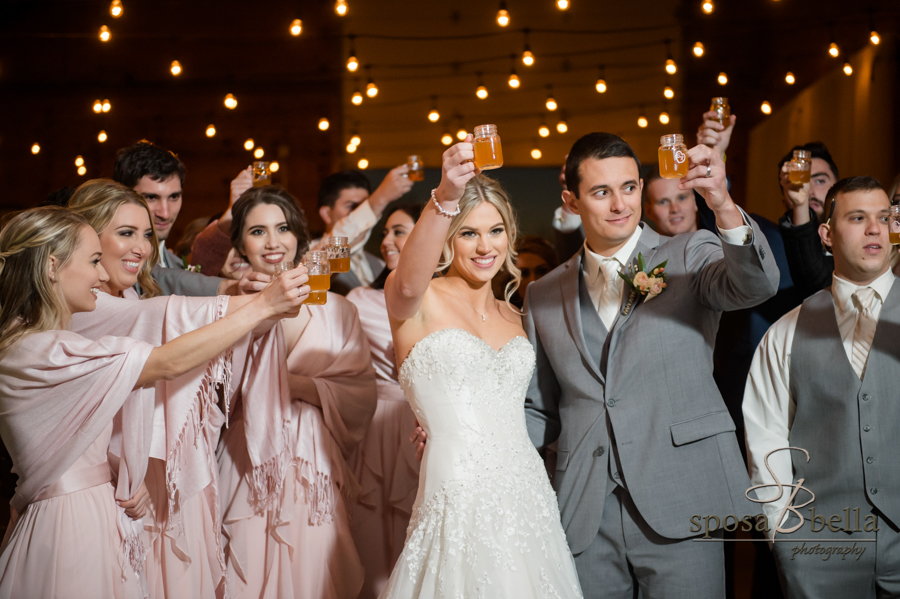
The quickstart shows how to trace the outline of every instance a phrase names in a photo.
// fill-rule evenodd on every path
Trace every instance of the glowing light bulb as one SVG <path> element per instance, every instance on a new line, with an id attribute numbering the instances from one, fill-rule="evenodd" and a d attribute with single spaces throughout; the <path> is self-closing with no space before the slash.
<path id="1" fill-rule="evenodd" d="M 497 22 L 501 27 L 505 27 L 509 25 L 510 19 L 509 12 L 504 9 L 500 9 L 497 14 Z"/>
<path id="2" fill-rule="evenodd" d="M 261 147 L 257 147 L 254 151 L 253 155 L 256 159 L 260 159 L 263 158 L 265 153 L 263 148 Z"/>
<path id="3" fill-rule="evenodd" d="M 78 155 L 75 160 L 75 164 L 76 166 L 80 166 L 84 165 L 84 160 L 82 156 L 80 155 Z"/>
<path id="4" fill-rule="evenodd" d="M 870 34 L 870 43 L 874 45 L 876 45 L 880 44 L 880 38 L 879 34 L 875 31 L 873 30 Z"/>
<path id="5" fill-rule="evenodd" d="M 363 101 L 364 99 L 362 94 L 358 91 L 355 91 L 351 99 L 351 102 L 355 105 L 360 105 Z"/>
<path id="6" fill-rule="evenodd" d="M 794 75 L 792 72 L 788 71 L 785 76 L 785 80 L 787 84 L 792 85 L 794 84 L 796 80 Z"/>
<path id="7" fill-rule="evenodd" d="M 361 139 L 359 135 L 355 135 L 350 139 L 349 143 L 357 146 L 361 144 Z"/>
<path id="8" fill-rule="evenodd" d="M 273 172 L 277 172 L 280 168 L 280 164 L 276 161 L 275 161 L 270 164 L 270 171 Z"/>
<path id="9" fill-rule="evenodd" d="M 642 115 L 638 118 L 637 122 L 639 127 L 643 128 L 647 127 L 649 123 L 646 117 Z"/>
<path id="10" fill-rule="evenodd" d="M 767 115 L 771 114 L 772 110 L 771 104 L 767 101 L 763 101 L 760 107 L 762 113 Z"/>
<path id="11" fill-rule="evenodd" d="M 539 128 L 538 132 L 541 137 L 547 137 L 550 135 L 550 131 L 548 127 L 545 125 L 541 125 Z"/>
<path id="12" fill-rule="evenodd" d="M 255 146 L 255 142 L 252 138 L 248 138 L 244 143 L 243 145 L 244 149 L 248 151 L 252 150 Z"/>
<path id="13" fill-rule="evenodd" d="M 120 17 L 123 13 L 123 5 L 121 0 L 112 0 L 110 7 L 110 13 L 112 17 L 116 18 Z"/>
<path id="14" fill-rule="evenodd" d="M 670 121 L 670 117 L 668 113 L 666 112 L 661 112 L 659 116 L 659 120 L 661 124 L 668 124 Z"/>
<path id="15" fill-rule="evenodd" d="M 109 29 L 106 25 L 102 25 L 99 31 L 99 37 L 100 41 L 104 42 L 108 42 L 111 38 L 111 33 Z"/>
<path id="16" fill-rule="evenodd" d="M 451 145 L 453 141 L 453 137 L 448 133 L 444 133 L 441 138 L 441 143 L 446 146 L 447 146 Z"/>
<path id="17" fill-rule="evenodd" d="M 84 176 L 86 174 L 87 170 L 85 166 L 79 166 L 77 170 L 77 174 L 80 176 Z"/>
<path id="18" fill-rule="evenodd" d="M 36 143 L 32 145 L 31 150 L 31 151 L 33 155 L 37 155 L 41 150 L 40 144 Z"/>
<path id="19" fill-rule="evenodd" d="M 356 72 L 359 66 L 359 62 L 353 53 L 352 53 L 347 62 L 347 67 L 348 71 L 352 72 Z"/>
<path id="20" fill-rule="evenodd" d="M 302 19 L 294 19 L 291 24 L 289 31 L 292 36 L 299 36 L 302 32 Z"/>
<path id="21" fill-rule="evenodd" d="M 523 64 L 530 67 L 534 64 L 535 60 L 533 53 L 526 47 L 525 51 L 523 52 L 522 59 Z"/>
<path id="22" fill-rule="evenodd" d="M 720 72 L 717 78 L 718 83 L 723 86 L 727 84 L 728 82 L 728 78 L 725 72 Z"/>
<path id="23" fill-rule="evenodd" d="M 704 0 L 701 6 L 702 10 L 705 14 L 711 14 L 714 10 L 714 5 L 712 0 Z"/>
<path id="24" fill-rule="evenodd" d="M 843 72 L 848 76 L 852 75 L 853 71 L 853 69 L 849 62 L 845 62 L 845 63 L 843 67 Z"/>
<path id="25" fill-rule="evenodd" d="M 428 114 L 428 120 L 433 123 L 437 122 L 440 118 L 440 114 L 439 113 L 436 109 L 432 109 Z"/>
<path id="26" fill-rule="evenodd" d="M 666 62 L 665 69 L 668 74 L 675 74 L 677 71 L 677 67 L 673 59 L 669 58 Z"/>
<path id="27" fill-rule="evenodd" d="M 364 157 L 359 160 L 357 164 L 359 169 L 366 169 L 369 165 L 369 161 Z"/>
<path id="28" fill-rule="evenodd" d="M 557 0 L 556 4 L 558 9 L 562 11 L 568 10 L 569 6 L 569 1 L 567 0 Z"/>
<path id="29" fill-rule="evenodd" d="M 561 120 L 557 123 L 556 128 L 558 132 L 558 133 L 563 134 L 567 132 L 568 128 L 567 123 L 563 120 Z"/>
<path id="30" fill-rule="evenodd" d="M 108 113 L 111 109 L 111 104 L 109 100 L 105 99 L 102 104 L 101 108 L 103 113 Z"/>
<path id="31" fill-rule="evenodd" d="M 664 89 L 663 94 L 665 98 L 670 99 L 674 98 L 674 90 L 670 86 L 666 86 Z"/>
<path id="32" fill-rule="evenodd" d="M 555 111 L 558 107 L 558 105 L 554 98 L 551 96 L 549 97 L 548 97 L 545 103 L 547 109 L 551 111 Z"/>
<path id="33" fill-rule="evenodd" d="M 206 136 L 210 138 L 214 137 L 216 133 L 215 125 L 211 124 L 206 128 Z"/>
<path id="34" fill-rule="evenodd" d="M 601 79 L 598 79 L 595 85 L 595 88 L 598 93 L 605 93 L 607 90 L 607 84 L 604 79 L 600 78 Z"/>
<path id="35" fill-rule="evenodd" d="M 337 0 L 335 6 L 335 11 L 337 15 L 341 16 L 345 16 L 348 12 L 348 8 L 346 0 Z"/>
<path id="36" fill-rule="evenodd" d="M 468 133 L 465 129 L 461 128 L 457 131 L 456 136 L 459 141 L 463 141 L 467 137 Z"/>
<path id="37" fill-rule="evenodd" d="M 542 157 L 542 153 L 540 149 L 536 148 L 535 148 L 531 150 L 531 157 L 536 160 L 538 160 Z"/>
<path id="38" fill-rule="evenodd" d="M 104 143 L 108 138 L 107 133 L 103 130 L 101 130 L 98 134 L 97 138 L 99 143 Z"/>
<path id="39" fill-rule="evenodd" d="M 329 123 L 328 119 L 323 117 L 319 119 L 318 124 L 318 129 L 322 131 L 324 131 L 328 130 L 330 126 L 330 121 Z"/>
<path id="40" fill-rule="evenodd" d="M 700 57 L 704 55 L 705 49 L 704 45 L 700 42 L 698 40 L 693 47 L 693 52 L 695 56 Z"/>
<path id="41" fill-rule="evenodd" d="M 179 76 L 182 72 L 182 67 L 181 63 L 177 60 L 173 60 L 170 67 L 170 70 L 173 76 Z"/>
<path id="42" fill-rule="evenodd" d="M 98 98 L 93 104 L 92 108 L 95 113 L 99 113 L 102 112 L 102 108 L 103 104 L 102 103 Z"/>
<path id="43" fill-rule="evenodd" d="M 371 98 L 374 98 L 378 93 L 378 89 L 374 82 L 370 80 L 366 87 L 366 95 Z"/>
<path id="44" fill-rule="evenodd" d="M 834 57 L 838 57 L 840 52 L 839 49 L 838 45 L 836 43 L 832 42 L 829 46 L 828 52 L 830 56 Z"/>
<path id="45" fill-rule="evenodd" d="M 509 77 L 508 82 L 509 87 L 516 89 L 520 87 L 520 81 L 516 73 L 512 72 Z"/>
<path id="46" fill-rule="evenodd" d="M 351 143 L 346 146 L 346 149 L 347 153 L 355 153 L 357 150 L 357 145 Z"/>
<path id="47" fill-rule="evenodd" d="M 224 100 L 224 105 L 229 109 L 234 109 L 239 104 L 233 94 L 228 93 Z"/>
<path id="48" fill-rule="evenodd" d="M 483 85 L 479 85 L 476 91 L 476 96 L 480 99 L 485 99 L 489 96 L 487 88 Z"/>

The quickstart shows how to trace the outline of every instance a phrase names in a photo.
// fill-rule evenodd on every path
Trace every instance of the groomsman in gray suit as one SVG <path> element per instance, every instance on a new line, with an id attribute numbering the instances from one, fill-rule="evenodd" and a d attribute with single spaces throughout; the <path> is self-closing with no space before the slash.
<path id="1" fill-rule="evenodd" d="M 712 353 L 721 312 L 751 307 L 775 295 L 780 276 L 765 238 L 755 223 L 734 204 L 726 188 L 725 165 L 717 152 L 703 145 L 687 151 L 690 170 L 681 185 L 701 193 L 716 216 L 718 235 L 705 230 L 668 239 L 640 224 L 642 183 L 638 158 L 630 146 L 614 134 L 592 133 L 577 141 L 568 155 L 563 199 L 569 209 L 582 217 L 586 240 L 581 252 L 528 288 L 526 328 L 537 353 L 537 367 L 526 400 L 528 432 L 539 449 L 558 439 L 558 463 L 554 479 L 562 520 L 586 598 L 675 598 L 696 599 L 725 597 L 724 550 L 721 542 L 699 541 L 694 516 L 741 517 L 762 511 L 744 496 L 750 483 L 734 434 L 735 427 L 713 379 Z"/>
<path id="2" fill-rule="evenodd" d="M 770 485 L 757 491 L 768 515 L 773 548 L 783 588 L 788 599 L 870 599 L 900 596 L 900 469 L 896 466 L 900 451 L 898 386 L 900 365 L 900 286 L 890 268 L 889 199 L 881 185 L 871 177 L 843 178 L 830 189 L 825 203 L 831 217 L 818 227 L 821 240 L 831 248 L 834 258 L 833 282 L 776 322 L 765 335 L 754 356 L 743 402 L 750 472 L 754 485 Z M 792 504 L 796 511 L 784 511 L 795 488 L 788 485 L 803 485 Z M 780 499 L 775 476 L 784 486 Z"/>

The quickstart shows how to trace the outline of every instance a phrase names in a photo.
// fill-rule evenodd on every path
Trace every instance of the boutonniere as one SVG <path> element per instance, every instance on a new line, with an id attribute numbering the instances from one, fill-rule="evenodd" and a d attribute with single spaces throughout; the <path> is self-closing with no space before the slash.
<path id="1" fill-rule="evenodd" d="M 182 257 L 182 268 L 187 271 L 200 273 L 201 269 L 201 265 L 190 265 L 186 257 Z"/>
<path id="2" fill-rule="evenodd" d="M 618 274 L 634 292 L 645 296 L 645 302 L 661 294 L 667 286 L 667 274 L 665 271 L 665 267 L 667 260 L 653 267 L 648 269 L 645 264 L 642 256 L 639 252 L 637 259 L 636 269 L 634 264 L 628 266 L 628 275 L 620 271 Z"/>

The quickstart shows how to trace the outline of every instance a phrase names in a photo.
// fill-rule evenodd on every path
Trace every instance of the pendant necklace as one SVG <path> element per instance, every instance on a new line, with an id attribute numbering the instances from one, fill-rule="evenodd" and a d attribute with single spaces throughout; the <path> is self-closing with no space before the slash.
<path id="1" fill-rule="evenodd" d="M 454 286 L 450 280 L 445 278 L 451 286 L 472 308 L 475 312 L 481 316 L 483 322 L 486 322 L 487 313 L 480 313 L 470 301 Z"/>

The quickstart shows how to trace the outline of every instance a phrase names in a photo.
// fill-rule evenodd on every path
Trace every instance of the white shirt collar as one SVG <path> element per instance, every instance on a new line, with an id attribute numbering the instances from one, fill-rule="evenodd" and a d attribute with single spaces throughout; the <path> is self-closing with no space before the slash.
<path id="1" fill-rule="evenodd" d="M 642 224 L 639 224 L 625 245 L 621 248 L 612 256 L 603 256 L 592 251 L 585 240 L 584 249 L 583 270 L 587 274 L 589 282 L 593 282 L 600 274 L 601 267 L 601 263 L 605 260 L 612 258 L 616 259 L 622 265 L 626 265 L 636 247 L 642 232 Z"/>
<path id="2" fill-rule="evenodd" d="M 836 305 L 843 312 L 854 308 L 852 301 L 852 296 L 855 291 L 867 286 L 860 286 L 850 282 L 834 274 L 833 277 L 832 294 Z M 894 275 L 890 268 L 877 278 L 869 285 L 876 293 L 882 304 L 890 291 L 894 281 Z"/>
<path id="3" fill-rule="evenodd" d="M 165 240 L 159 242 L 159 252 L 161 265 L 164 267 L 172 267 L 168 263 L 166 251 Z"/>

